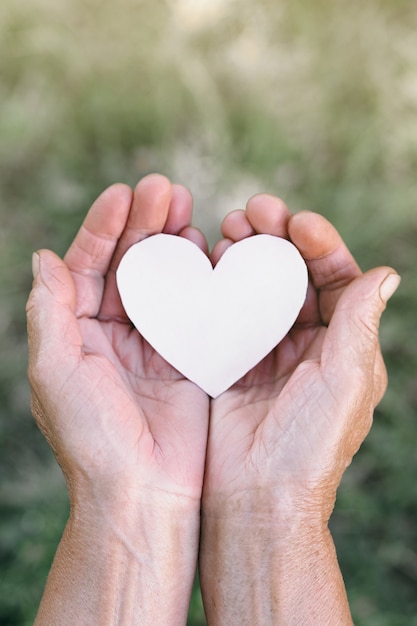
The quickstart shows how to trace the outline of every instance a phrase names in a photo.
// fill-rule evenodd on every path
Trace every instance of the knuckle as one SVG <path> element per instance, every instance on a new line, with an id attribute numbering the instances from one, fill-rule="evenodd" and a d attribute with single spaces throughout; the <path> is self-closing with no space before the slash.
<path id="1" fill-rule="evenodd" d="M 378 341 L 379 328 L 378 324 L 378 320 L 374 314 L 368 314 L 368 315 L 357 317 L 355 320 L 355 326 L 365 341 L 373 343 Z"/>

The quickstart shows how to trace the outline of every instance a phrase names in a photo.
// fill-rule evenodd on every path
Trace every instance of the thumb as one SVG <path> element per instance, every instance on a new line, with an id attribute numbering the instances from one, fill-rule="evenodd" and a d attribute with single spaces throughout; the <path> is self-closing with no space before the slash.
<path id="1" fill-rule="evenodd" d="M 27 318 L 29 353 L 29 378 L 34 379 L 38 378 L 57 367 L 58 363 L 63 364 L 72 355 L 79 355 L 81 343 L 81 338 L 75 314 L 76 293 L 73 279 L 70 272 L 64 262 L 54 253 L 48 250 L 42 250 L 33 254 L 33 268 L 34 280 L 32 290 L 29 296 L 26 308 Z"/>
<path id="2" fill-rule="evenodd" d="M 323 357 L 322 362 L 324 369 L 333 380 L 337 379 L 345 388 L 345 394 L 359 388 L 363 391 L 373 392 L 374 406 L 378 403 L 384 394 L 387 382 L 385 366 L 381 354 L 379 340 L 379 329 L 380 319 L 388 301 L 400 284 L 400 276 L 390 267 L 381 267 L 369 271 L 356 279 L 345 289 L 338 302 L 331 320 L 323 347 Z"/>

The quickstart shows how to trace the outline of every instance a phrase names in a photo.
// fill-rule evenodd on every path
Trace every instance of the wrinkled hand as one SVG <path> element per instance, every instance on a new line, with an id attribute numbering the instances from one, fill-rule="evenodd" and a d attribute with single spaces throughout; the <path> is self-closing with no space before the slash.
<path id="1" fill-rule="evenodd" d="M 378 323 L 388 298 L 398 284 L 398 277 L 391 268 L 377 268 L 363 275 L 335 229 L 322 216 L 306 211 L 292 216 L 282 201 L 267 195 L 257 195 L 250 200 L 245 211 L 235 211 L 225 218 L 221 229 L 225 238 L 215 247 L 212 256 L 214 264 L 227 247 L 241 238 L 258 233 L 267 233 L 289 239 L 298 247 L 308 266 L 310 278 L 307 300 L 294 327 L 275 350 L 233 387 L 212 402 L 203 505 L 209 511 L 221 510 L 223 503 L 253 496 L 261 507 L 263 498 L 307 508 L 311 505 L 326 522 L 333 508 L 336 490 L 343 473 L 368 432 L 372 421 L 373 411 L 386 389 L 386 375 L 378 340 Z"/>
<path id="2" fill-rule="evenodd" d="M 100 497 L 119 491 L 122 484 L 127 489 L 142 486 L 199 501 L 202 486 L 208 417 L 208 400 L 205 394 L 166 363 L 140 336 L 126 317 L 116 287 L 115 272 L 123 255 L 130 246 L 148 235 L 163 232 L 187 236 L 205 250 L 206 244 L 202 235 L 190 227 L 192 199 L 184 187 L 173 185 L 163 176 L 151 175 L 140 181 L 133 194 L 128 186 L 114 185 L 103 193 L 93 205 L 63 261 L 50 251 L 43 249 L 35 259 L 35 280 L 27 306 L 29 345 L 29 376 L 32 389 L 33 412 L 41 429 L 53 449 L 67 479 L 70 495 L 80 487 L 93 488 Z"/>

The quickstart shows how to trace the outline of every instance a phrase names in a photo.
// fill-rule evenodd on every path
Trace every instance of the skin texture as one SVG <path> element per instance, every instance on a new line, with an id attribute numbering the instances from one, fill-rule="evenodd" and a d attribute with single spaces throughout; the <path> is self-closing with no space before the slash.
<path id="1" fill-rule="evenodd" d="M 204 483 L 200 575 L 206 613 L 210 624 L 250 624 L 339 625 L 352 623 L 343 582 L 327 523 L 334 506 L 337 488 L 344 472 L 369 430 L 374 409 L 385 391 L 387 380 L 378 340 L 378 323 L 388 295 L 398 284 L 398 276 L 389 268 L 378 268 L 363 275 L 335 229 L 321 216 L 308 211 L 292 216 L 282 200 L 263 194 L 250 199 L 245 212 L 235 212 L 225 218 L 221 229 L 227 239 L 215 247 L 211 256 L 215 262 L 226 247 L 247 234 L 266 233 L 287 238 L 297 246 L 306 261 L 311 276 L 306 302 L 294 327 L 280 345 L 238 383 L 211 403 L 210 426 Z M 379 289 L 387 276 L 392 276 L 392 285 Z"/>
<path id="2" fill-rule="evenodd" d="M 133 192 L 125 185 L 115 185 L 103 193 L 94 204 L 63 261 L 46 249 L 34 256 L 35 281 L 27 306 L 29 345 L 29 373 L 34 417 L 54 452 L 66 478 L 71 502 L 71 516 L 52 568 L 36 624 L 176 624 L 185 622 L 197 558 L 200 505 L 208 422 L 208 397 L 166 363 L 136 332 L 125 315 L 116 289 L 115 271 L 122 256 L 131 244 L 152 233 L 185 234 L 204 247 L 206 242 L 199 232 L 190 228 L 192 198 L 185 188 L 173 185 L 163 176 L 153 175 L 142 180 Z"/>
<path id="3" fill-rule="evenodd" d="M 245 210 L 229 213 L 222 225 L 223 238 L 210 254 L 214 265 L 232 242 L 259 232 L 290 238 L 307 261 L 311 278 L 307 300 L 293 329 L 279 346 L 240 381 L 214 401 L 167 364 L 133 329 L 123 310 L 116 287 L 115 272 L 126 249 L 146 236 L 161 232 L 187 237 L 208 254 L 206 238 L 191 226 L 192 199 L 187 190 L 156 174 L 142 179 L 134 191 L 124 185 L 112 185 L 94 203 L 63 261 L 48 249 L 34 255 L 34 285 L 28 301 L 29 372 L 33 413 L 66 477 L 71 507 L 70 517 L 52 567 L 35 624 L 40 625 L 185 624 L 199 547 L 201 583 L 208 624 L 262 624 L 331 625 L 352 623 L 328 523 L 341 477 L 370 428 L 373 410 L 385 391 L 386 375 L 378 343 L 378 320 L 399 279 L 391 268 L 378 268 L 363 275 L 335 230 L 322 216 L 306 212 L 292 216 L 282 200 L 263 194 L 251 198 Z"/>

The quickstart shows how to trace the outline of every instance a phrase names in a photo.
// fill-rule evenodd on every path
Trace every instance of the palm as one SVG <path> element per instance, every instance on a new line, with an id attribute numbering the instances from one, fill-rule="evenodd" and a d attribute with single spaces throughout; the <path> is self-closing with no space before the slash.
<path id="1" fill-rule="evenodd" d="M 210 441 L 211 474 L 218 487 L 219 482 L 229 486 L 233 483 L 235 490 L 244 489 L 247 478 L 241 470 L 242 466 L 250 468 L 266 466 L 274 443 L 274 455 L 277 455 L 277 444 L 281 454 L 291 458 L 291 450 L 284 431 L 293 429 L 296 425 L 295 404 L 291 401 L 301 393 L 300 385 L 301 381 L 298 366 L 303 363 L 302 383 L 304 392 L 308 394 L 308 388 L 316 385 L 319 360 L 325 331 L 321 325 L 313 328 L 294 328 L 275 350 L 233 387 L 212 402 L 211 419 L 213 424 Z M 276 431 L 280 431 L 280 441 L 276 441 Z"/>
<path id="2" fill-rule="evenodd" d="M 138 442 L 148 435 L 155 444 L 151 449 L 153 453 L 148 460 L 152 477 L 161 482 L 161 477 L 169 489 L 187 488 L 186 476 L 195 476 L 201 469 L 206 437 L 207 398 L 199 388 L 185 379 L 152 349 L 150 345 L 128 323 L 112 322 L 100 322 L 94 319 L 81 321 L 83 342 L 87 355 L 85 362 L 88 369 L 88 379 L 95 382 L 96 395 L 91 398 L 91 410 L 98 406 L 102 411 L 103 398 L 107 398 L 109 403 L 120 413 L 123 406 L 123 414 L 117 423 L 117 429 L 113 441 L 118 440 L 122 451 L 121 460 L 124 466 L 138 462 Z M 200 490 L 201 482 L 196 480 L 196 488 Z M 142 455 L 139 463 L 145 461 Z M 91 433 L 95 440 L 97 434 Z"/>

